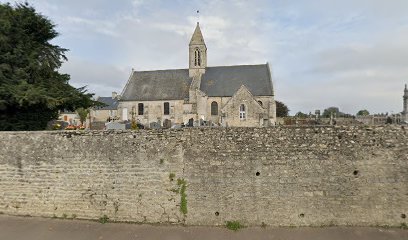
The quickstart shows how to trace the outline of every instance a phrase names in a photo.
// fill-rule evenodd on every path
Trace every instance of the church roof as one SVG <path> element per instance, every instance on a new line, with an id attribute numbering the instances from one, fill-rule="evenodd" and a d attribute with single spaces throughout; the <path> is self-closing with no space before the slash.
<path id="1" fill-rule="evenodd" d="M 189 76 L 189 69 L 178 69 L 176 70 L 166 70 L 144 71 L 134 71 L 131 76 L 121 95 L 121 100 L 126 101 L 136 100 L 139 101 L 164 100 L 182 100 L 188 96 L 189 87 L 192 79 Z"/>
<path id="2" fill-rule="evenodd" d="M 261 64 L 259 65 L 240 65 L 230 66 L 208 67 L 205 73 L 202 77 L 200 89 L 210 97 L 223 96 L 232 96 L 244 84 L 254 96 L 273 96 L 273 91 L 272 82 L 268 64 Z"/>
<path id="3" fill-rule="evenodd" d="M 209 96 L 214 97 L 231 97 L 244 84 L 254 96 L 273 96 L 272 82 L 268 63 L 260 65 L 243 65 L 229 66 L 207 67 L 202 77 L 200 90 Z M 121 100 L 126 101 L 181 100 L 188 98 L 189 87 L 192 80 L 189 76 L 189 69 L 179 69 L 177 70 L 134 71 L 124 89 L 121 95 Z"/>
<path id="4" fill-rule="evenodd" d="M 191 45 L 199 45 L 204 44 L 205 46 L 205 44 L 204 40 L 198 21 L 194 32 L 191 39 L 190 44 Z"/>

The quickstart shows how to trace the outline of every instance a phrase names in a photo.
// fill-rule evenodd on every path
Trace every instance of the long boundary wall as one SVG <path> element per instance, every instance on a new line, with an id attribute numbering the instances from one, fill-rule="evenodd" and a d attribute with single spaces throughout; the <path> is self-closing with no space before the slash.
<path id="1" fill-rule="evenodd" d="M 215 128 L 110 132 L 91 131 L 85 132 L 54 131 L 50 132 L 0 132 L 0 212 L 12 215 L 21 215 L 97 219 L 105 215 L 111 220 L 153 223 L 183 223 L 189 225 L 223 225 L 226 221 L 235 220 L 247 225 L 300 226 L 345 225 L 399 225 L 407 222 L 408 208 L 408 132 L 403 128 L 395 126 L 361 127 L 336 127 L 252 128 Z"/>

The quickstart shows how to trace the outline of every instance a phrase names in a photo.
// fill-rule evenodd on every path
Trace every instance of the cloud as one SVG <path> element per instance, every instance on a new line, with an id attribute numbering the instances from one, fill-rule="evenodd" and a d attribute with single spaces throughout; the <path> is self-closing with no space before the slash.
<path id="1" fill-rule="evenodd" d="M 130 71 L 127 71 L 127 67 L 120 68 L 112 65 L 107 65 L 97 64 L 81 59 L 75 58 L 71 58 L 71 60 L 63 64 L 61 71 L 62 72 L 70 74 L 71 78 L 70 82 L 73 86 L 78 87 L 87 86 L 88 91 L 95 93 L 100 96 L 110 96 L 111 92 L 115 91 L 120 93 L 127 80 L 130 75 Z"/>

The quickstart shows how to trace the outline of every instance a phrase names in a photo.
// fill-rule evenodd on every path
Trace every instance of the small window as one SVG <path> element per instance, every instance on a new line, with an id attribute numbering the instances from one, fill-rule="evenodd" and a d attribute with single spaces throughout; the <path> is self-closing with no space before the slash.
<path id="1" fill-rule="evenodd" d="M 218 115 L 218 103 L 214 101 L 211 103 L 211 115 L 216 116 L 214 115 Z"/>
<path id="2" fill-rule="evenodd" d="M 245 120 L 246 118 L 246 112 L 245 105 L 243 104 L 241 104 L 239 110 L 239 114 L 240 120 Z"/>
<path id="3" fill-rule="evenodd" d="M 258 103 L 261 105 L 259 106 L 263 106 L 263 105 L 262 101 L 258 101 Z"/>
<path id="4" fill-rule="evenodd" d="M 164 115 L 169 115 L 170 113 L 170 109 L 169 102 L 164 102 Z"/>
<path id="5" fill-rule="evenodd" d="M 139 103 L 138 106 L 138 115 L 144 115 L 144 104 L 143 103 Z"/>

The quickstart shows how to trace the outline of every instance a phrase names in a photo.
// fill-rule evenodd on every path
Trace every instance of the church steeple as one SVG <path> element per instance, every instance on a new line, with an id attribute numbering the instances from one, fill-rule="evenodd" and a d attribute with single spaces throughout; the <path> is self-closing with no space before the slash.
<path id="1" fill-rule="evenodd" d="M 196 27 L 189 44 L 189 69 L 190 77 L 196 76 L 200 74 L 204 74 L 205 73 L 205 69 L 207 66 L 207 48 L 199 25 L 198 21 Z"/>
<path id="2" fill-rule="evenodd" d="M 198 45 L 202 44 L 206 45 L 205 44 L 201 30 L 199 24 L 199 22 L 198 21 L 194 32 L 190 41 L 190 44 L 188 45 Z"/>

